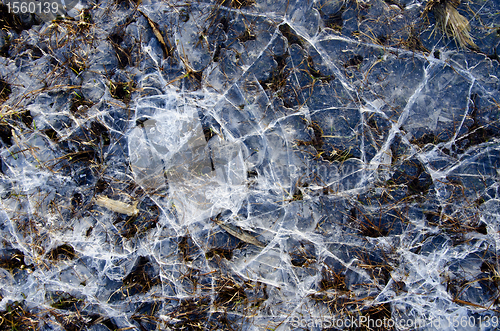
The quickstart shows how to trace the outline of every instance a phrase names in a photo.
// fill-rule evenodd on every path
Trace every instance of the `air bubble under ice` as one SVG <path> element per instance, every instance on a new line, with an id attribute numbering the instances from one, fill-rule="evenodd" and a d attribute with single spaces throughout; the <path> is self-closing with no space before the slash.
<path id="1" fill-rule="evenodd" d="M 136 127 L 132 129 L 128 136 L 128 148 L 131 166 L 135 180 L 144 190 L 154 192 L 168 186 L 168 202 L 164 208 L 170 207 L 177 215 L 179 226 L 186 227 L 190 223 L 211 217 L 225 210 L 239 210 L 246 193 L 246 171 L 240 144 L 236 141 L 222 140 L 216 135 L 207 143 L 199 117 L 199 110 L 196 106 L 196 98 L 182 95 L 170 90 L 167 95 L 148 97 L 138 100 L 135 118 Z"/>

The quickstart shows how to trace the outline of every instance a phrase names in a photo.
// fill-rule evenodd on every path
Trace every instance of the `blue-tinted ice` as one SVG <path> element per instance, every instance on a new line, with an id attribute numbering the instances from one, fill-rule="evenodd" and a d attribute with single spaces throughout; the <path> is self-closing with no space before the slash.
<path id="1" fill-rule="evenodd" d="M 137 4 L 125 1 L 81 2 L 74 10 L 88 8 L 81 16 L 36 25 L 25 17 L 23 29 L 0 25 L 0 234 L 0 321 L 18 321 L 17 329 L 28 329 L 30 320 L 41 330 L 172 329 L 319 330 L 353 318 L 392 319 L 397 330 L 405 330 L 403 322 L 418 321 L 421 330 L 497 330 L 500 292 L 498 255 L 500 152 L 500 86 L 498 21 L 499 5 L 496 1 L 464 1 L 456 9 L 469 20 L 476 49 L 461 49 L 436 27 L 435 11 L 422 16 L 427 0 L 353 1 L 322 0 L 308 1 L 163 1 L 147 0 Z M 139 208 L 139 214 L 123 213 L 95 202 L 104 198 Z"/>

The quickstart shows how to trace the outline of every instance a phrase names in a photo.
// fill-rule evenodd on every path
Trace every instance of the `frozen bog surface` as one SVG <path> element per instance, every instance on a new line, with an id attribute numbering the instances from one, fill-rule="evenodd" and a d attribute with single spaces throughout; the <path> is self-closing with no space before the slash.
<path id="1" fill-rule="evenodd" d="M 361 330 L 498 330 L 500 297 L 498 235 L 500 228 L 500 85 L 498 21 L 500 6 L 497 1 L 358 0 L 270 1 L 103 1 L 82 1 L 68 13 L 75 17 L 46 22 L 10 15 L 0 22 L 0 281 L 0 326 L 20 330 L 235 330 L 350 329 L 353 324 Z M 453 30 L 448 21 L 464 29 Z"/>

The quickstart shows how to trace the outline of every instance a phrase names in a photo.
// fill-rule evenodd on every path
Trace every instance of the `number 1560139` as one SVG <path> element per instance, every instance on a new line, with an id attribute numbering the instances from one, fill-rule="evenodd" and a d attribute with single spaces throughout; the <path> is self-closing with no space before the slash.
<path id="1" fill-rule="evenodd" d="M 6 5 L 9 13 L 18 14 L 23 14 L 27 13 L 32 14 L 55 14 L 59 11 L 59 6 L 58 2 L 27 2 L 23 1 L 17 2 L 7 1 Z"/>

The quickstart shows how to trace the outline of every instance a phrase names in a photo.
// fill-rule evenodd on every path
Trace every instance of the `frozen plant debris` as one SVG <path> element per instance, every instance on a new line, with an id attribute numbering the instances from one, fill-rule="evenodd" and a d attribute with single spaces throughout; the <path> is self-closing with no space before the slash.
<path id="1" fill-rule="evenodd" d="M 167 47 L 168 40 L 168 38 L 166 43 L 165 40 L 161 32 L 157 23 L 153 21 L 145 14 L 142 11 L 138 10 L 146 19 L 153 32 L 159 43 L 160 43 L 164 53 L 164 57 L 166 58 L 170 56 L 171 54 L 171 49 L 168 45 Z"/>
<path id="2" fill-rule="evenodd" d="M 474 42 L 470 33 L 470 25 L 468 20 L 458 12 L 457 8 L 460 4 L 460 0 L 429 0 L 425 8 L 424 13 L 431 11 L 435 14 L 437 25 L 438 28 L 450 38 L 453 38 L 461 48 L 469 47 L 474 49 L 478 49 Z"/>
<path id="3" fill-rule="evenodd" d="M 111 199 L 105 196 L 98 196 L 96 199 L 96 204 L 100 206 L 104 207 L 114 212 L 125 214 L 129 216 L 138 216 L 139 210 L 137 207 L 139 201 L 137 201 L 132 204 L 128 204 L 121 201 Z"/>
<path id="4" fill-rule="evenodd" d="M 266 246 L 265 245 L 248 232 L 235 226 L 230 224 L 226 224 L 221 220 L 217 217 L 212 219 L 214 222 L 231 235 L 239 239 L 244 242 L 254 245 L 260 248 L 264 248 Z"/>

